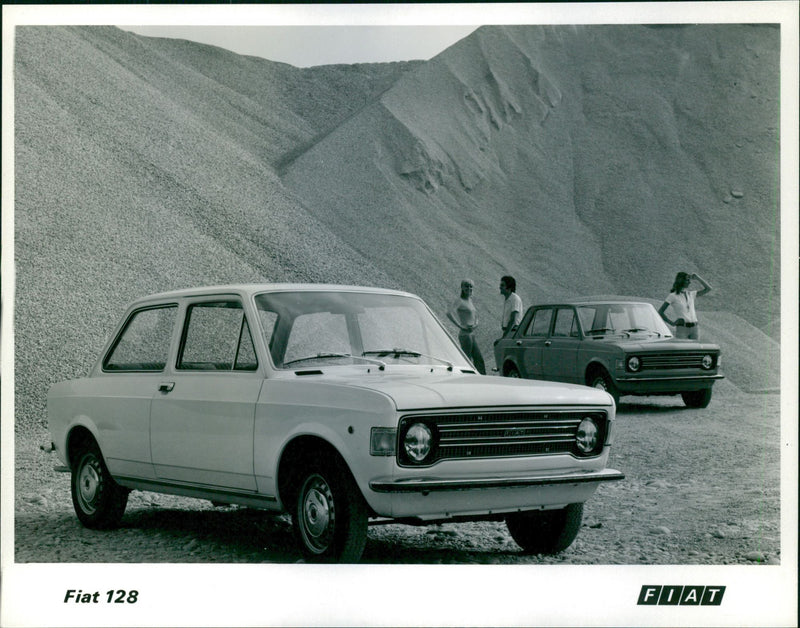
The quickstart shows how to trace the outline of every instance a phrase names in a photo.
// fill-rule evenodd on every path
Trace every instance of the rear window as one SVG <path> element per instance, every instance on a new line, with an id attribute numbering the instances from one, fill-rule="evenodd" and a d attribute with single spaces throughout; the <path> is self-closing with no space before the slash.
<path id="1" fill-rule="evenodd" d="M 552 309 L 548 308 L 546 309 L 540 309 L 535 311 L 528 328 L 525 333 L 526 336 L 540 337 L 544 337 L 548 335 L 553 313 Z"/>
<path id="2" fill-rule="evenodd" d="M 104 370 L 117 371 L 162 371 L 165 367 L 177 310 L 176 305 L 143 309 L 132 313 L 117 340 L 109 352 L 103 364 Z"/>

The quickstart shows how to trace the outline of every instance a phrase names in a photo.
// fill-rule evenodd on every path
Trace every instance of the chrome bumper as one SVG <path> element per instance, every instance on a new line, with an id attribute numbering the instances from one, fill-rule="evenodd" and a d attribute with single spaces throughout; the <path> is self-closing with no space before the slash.
<path id="1" fill-rule="evenodd" d="M 416 492 L 424 494 L 435 491 L 456 491 L 505 488 L 515 488 L 613 481 L 621 480 L 625 478 L 624 474 L 616 470 L 610 469 L 600 471 L 544 476 L 501 478 L 503 477 L 456 479 L 457 480 L 431 478 L 389 479 L 372 480 L 369 485 L 373 491 L 381 493 L 403 493 Z"/>
<path id="2" fill-rule="evenodd" d="M 674 376 L 658 377 L 618 377 L 616 378 L 618 382 L 632 383 L 641 382 L 660 382 L 689 381 L 711 381 L 723 379 L 725 375 L 719 374 L 713 375 Z"/>

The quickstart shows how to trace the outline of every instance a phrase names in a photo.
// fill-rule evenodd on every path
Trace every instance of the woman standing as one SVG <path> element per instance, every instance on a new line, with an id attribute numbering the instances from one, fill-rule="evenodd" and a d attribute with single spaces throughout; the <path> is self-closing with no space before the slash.
<path id="1" fill-rule="evenodd" d="M 460 298 L 455 301 L 447 313 L 447 317 L 459 328 L 458 338 L 462 349 L 480 374 L 485 374 L 485 364 L 481 353 L 476 341 L 474 332 L 478 323 L 477 312 L 471 298 L 474 286 L 472 280 L 464 279 L 461 283 Z"/>
<path id="2" fill-rule="evenodd" d="M 711 286 L 697 274 L 682 272 L 678 272 L 669 295 L 659 309 L 659 315 L 670 325 L 675 326 L 677 338 L 699 339 L 698 320 L 695 308 L 695 297 L 704 295 L 711 291 Z M 693 280 L 697 281 L 704 287 L 700 290 L 688 290 Z M 675 317 L 673 321 L 666 316 L 666 309 L 671 306 Z"/>

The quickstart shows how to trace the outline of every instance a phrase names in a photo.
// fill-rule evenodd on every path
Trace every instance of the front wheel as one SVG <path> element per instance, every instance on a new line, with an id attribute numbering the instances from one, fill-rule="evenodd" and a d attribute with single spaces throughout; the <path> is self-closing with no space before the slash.
<path id="1" fill-rule="evenodd" d="M 106 529 L 116 527 L 123 516 L 127 503 L 129 491 L 118 485 L 111 476 L 96 445 L 92 444 L 81 452 L 72 470 L 71 489 L 73 505 L 78 518 L 84 526 L 94 529 Z"/>
<path id="2" fill-rule="evenodd" d="M 365 547 L 367 534 L 367 507 L 357 487 L 346 471 L 333 463 L 312 465 L 301 476 L 292 520 L 295 534 L 307 557 L 316 562 L 332 562 L 353 563 L 359 560 Z"/>
<path id="3" fill-rule="evenodd" d="M 711 387 L 706 389 L 697 391 L 690 391 L 681 393 L 682 398 L 687 407 L 694 408 L 704 408 L 709 405 L 712 395 L 712 391 Z"/>
<path id="4" fill-rule="evenodd" d="M 608 374 L 604 371 L 600 371 L 590 377 L 589 386 L 603 390 L 609 393 L 614 398 L 615 405 L 619 405 L 620 393 Z"/>
<path id="5" fill-rule="evenodd" d="M 506 524 L 510 534 L 516 543 L 522 548 L 525 553 L 534 554 L 555 554 L 562 551 L 571 545 L 580 530 L 582 519 L 583 503 L 569 505 L 562 509 L 524 512 L 507 515 Z"/>

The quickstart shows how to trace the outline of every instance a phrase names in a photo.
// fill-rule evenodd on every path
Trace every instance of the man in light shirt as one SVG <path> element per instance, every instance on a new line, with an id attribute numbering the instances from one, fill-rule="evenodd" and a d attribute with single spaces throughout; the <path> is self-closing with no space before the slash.
<path id="1" fill-rule="evenodd" d="M 521 299 L 516 293 L 516 282 L 514 277 L 506 275 L 501 278 L 500 285 L 500 291 L 505 299 L 501 324 L 502 331 L 504 336 L 510 331 L 514 329 L 520 323 L 522 316 L 522 303 Z"/>
<path id="2" fill-rule="evenodd" d="M 659 309 L 659 313 L 666 322 L 676 328 L 676 338 L 699 339 L 699 325 L 695 307 L 695 297 L 704 295 L 711 291 L 711 286 L 697 274 L 682 272 L 678 272 L 669 295 Z M 696 280 L 704 287 L 700 290 L 689 290 L 691 283 Z M 675 316 L 674 320 L 669 319 L 666 314 L 667 307 L 671 307 Z"/>

